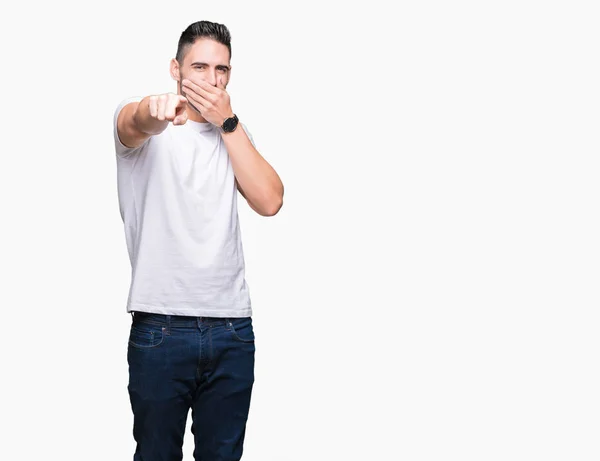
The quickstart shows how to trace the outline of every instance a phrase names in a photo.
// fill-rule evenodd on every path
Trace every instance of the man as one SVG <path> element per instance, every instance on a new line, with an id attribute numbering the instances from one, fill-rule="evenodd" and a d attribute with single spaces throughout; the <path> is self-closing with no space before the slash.
<path id="1" fill-rule="evenodd" d="M 278 175 L 256 149 L 251 134 L 234 113 L 226 88 L 231 74 L 231 54 L 230 33 L 224 25 L 202 21 L 190 25 L 181 35 L 176 56 L 170 63 L 170 74 L 177 83 L 177 92 L 124 99 L 114 113 L 114 134 L 117 163 L 119 203 L 132 270 L 132 277 L 127 306 L 132 318 L 127 355 L 129 370 L 128 389 L 134 418 L 133 433 L 136 444 L 134 461 L 181 461 L 187 415 L 191 407 L 195 459 L 205 461 L 233 461 L 241 458 L 254 375 L 255 346 L 249 290 L 245 281 L 243 252 L 237 210 L 237 190 L 245 198 L 251 208 L 264 217 L 276 214 L 282 205 L 283 185 Z"/>

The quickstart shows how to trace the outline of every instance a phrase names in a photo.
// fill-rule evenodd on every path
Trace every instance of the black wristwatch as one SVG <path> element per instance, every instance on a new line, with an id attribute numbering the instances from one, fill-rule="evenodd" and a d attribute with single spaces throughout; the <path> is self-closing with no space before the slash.
<path id="1" fill-rule="evenodd" d="M 233 117 L 227 118 L 223 123 L 221 127 L 222 130 L 227 133 L 233 132 L 236 128 L 238 124 L 239 120 L 237 116 L 234 113 Z"/>

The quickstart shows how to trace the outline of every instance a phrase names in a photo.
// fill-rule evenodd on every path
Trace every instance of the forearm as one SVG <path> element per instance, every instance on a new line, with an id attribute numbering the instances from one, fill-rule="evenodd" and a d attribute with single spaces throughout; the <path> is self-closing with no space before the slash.
<path id="1" fill-rule="evenodd" d="M 244 196 L 255 211 L 264 216 L 271 216 L 277 213 L 282 206 L 283 198 L 283 183 L 276 172 L 254 147 L 240 123 L 237 129 L 230 133 L 220 133 L 223 139 L 229 155 L 236 179 Z"/>

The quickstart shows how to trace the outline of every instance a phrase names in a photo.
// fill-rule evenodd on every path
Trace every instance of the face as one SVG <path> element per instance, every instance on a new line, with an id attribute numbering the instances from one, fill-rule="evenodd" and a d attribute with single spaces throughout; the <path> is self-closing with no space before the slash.
<path id="1" fill-rule="evenodd" d="M 225 86 L 228 84 L 231 70 L 229 51 L 225 45 L 211 39 L 201 38 L 188 48 L 181 67 L 175 58 L 171 60 L 171 74 L 174 80 L 178 81 L 178 89 L 181 95 L 185 95 L 181 87 L 181 81 L 186 78 L 192 81 L 203 80 L 216 87 L 220 78 Z"/>

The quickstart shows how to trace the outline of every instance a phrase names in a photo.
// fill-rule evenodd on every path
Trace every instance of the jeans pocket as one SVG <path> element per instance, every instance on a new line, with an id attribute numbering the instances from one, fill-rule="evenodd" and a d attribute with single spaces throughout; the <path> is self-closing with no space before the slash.
<path id="1" fill-rule="evenodd" d="M 136 322 L 134 321 L 131 326 L 129 341 L 129 345 L 136 348 L 143 349 L 150 349 L 159 346 L 164 341 L 164 333 L 165 327 L 157 325 L 141 322 Z"/>
<path id="2" fill-rule="evenodd" d="M 227 326 L 231 334 L 234 339 L 241 342 L 248 343 L 254 342 L 255 339 L 251 317 L 245 317 L 243 318 L 231 318 L 227 320 Z"/>

